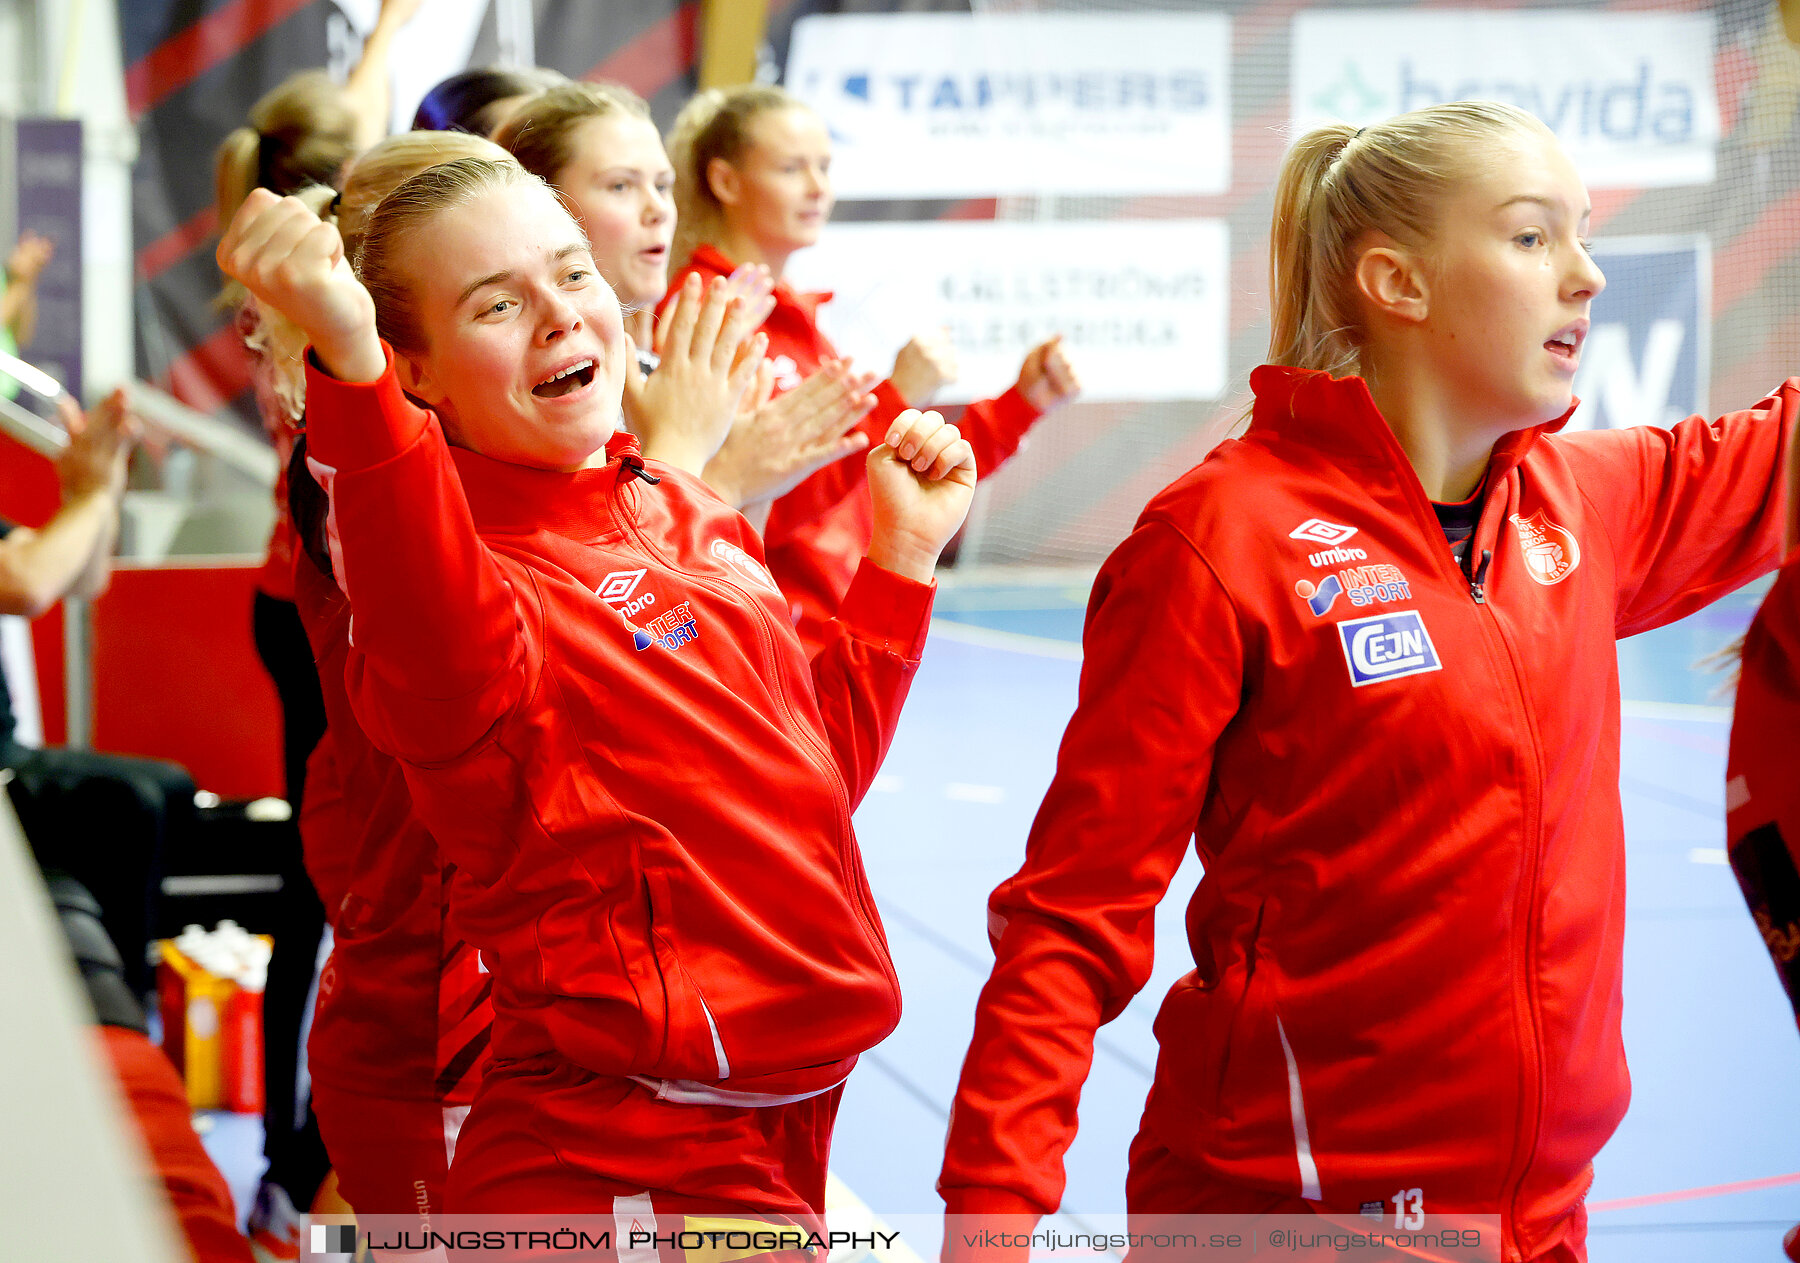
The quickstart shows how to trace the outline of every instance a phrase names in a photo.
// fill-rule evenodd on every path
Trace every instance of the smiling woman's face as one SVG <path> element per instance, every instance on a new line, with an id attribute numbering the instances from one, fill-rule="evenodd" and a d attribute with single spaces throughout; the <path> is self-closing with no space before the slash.
<path id="1" fill-rule="evenodd" d="M 581 231 L 548 188 L 533 180 L 488 189 L 460 205 L 438 212 L 407 239 L 397 263 L 410 292 L 423 347 L 397 354 L 401 384 L 436 410 L 452 443 L 500 460 L 537 468 L 568 470 L 596 462 L 618 425 L 627 354 L 618 301 L 596 269 Z"/>

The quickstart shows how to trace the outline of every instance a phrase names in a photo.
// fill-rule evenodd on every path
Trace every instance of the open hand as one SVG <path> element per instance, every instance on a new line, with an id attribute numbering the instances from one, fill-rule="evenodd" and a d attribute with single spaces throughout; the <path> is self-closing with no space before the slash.
<path id="1" fill-rule="evenodd" d="M 1076 397 L 1081 391 L 1080 381 L 1062 343 L 1062 334 L 1057 334 L 1032 349 L 1024 359 L 1017 382 L 1017 387 L 1026 400 L 1041 414 Z"/>
<path id="2" fill-rule="evenodd" d="M 764 363 L 757 382 L 720 450 L 706 465 L 704 478 L 726 502 L 740 508 L 782 496 L 817 470 L 868 446 L 868 437 L 855 428 L 876 404 L 873 374 L 854 374 L 847 361 L 828 361 L 795 389 L 772 399 L 773 365 Z"/>
<path id="3" fill-rule="evenodd" d="M 57 406 L 60 421 L 69 436 L 69 444 L 57 457 L 57 470 L 64 501 L 101 491 L 116 499 L 123 493 L 130 454 L 140 435 L 141 425 L 131 410 L 123 389 L 114 389 L 92 412 L 84 414 L 67 395 L 59 396 Z"/>
<path id="4" fill-rule="evenodd" d="M 938 555 L 964 522 L 973 496 L 977 473 L 972 449 L 956 427 L 945 422 L 938 413 L 908 410 L 893 420 L 882 444 L 870 452 L 867 461 L 875 525 L 867 557 L 886 569 L 921 582 L 931 582 Z"/>
<path id="5" fill-rule="evenodd" d="M 373 300 L 349 267 L 336 226 L 323 222 L 297 198 L 278 198 L 266 188 L 253 190 L 231 221 L 216 252 L 217 263 L 227 275 L 243 284 L 263 305 L 281 312 L 304 332 L 326 370 L 344 381 L 367 382 L 379 379 L 386 367 L 377 332 Z"/>
<path id="6" fill-rule="evenodd" d="M 752 328 L 759 328 L 773 311 L 775 304 L 773 293 L 776 282 L 770 269 L 765 264 L 746 264 L 740 266 L 725 279 L 728 296 L 742 299 L 746 305 L 746 314 Z"/>
<path id="7" fill-rule="evenodd" d="M 743 298 L 733 296 L 729 282 L 718 278 L 705 287 L 697 273 L 689 275 L 674 303 L 656 327 L 656 350 L 660 358 L 656 371 L 647 378 L 633 367 L 625 379 L 624 404 L 628 423 L 641 440 L 646 455 L 699 475 L 719 448 L 731 426 L 742 396 L 758 373 L 767 345 L 767 334 L 753 333 L 755 308 Z"/>
<path id="8" fill-rule="evenodd" d="M 916 407 L 924 405 L 945 385 L 955 380 L 958 374 L 957 360 L 947 329 L 939 329 L 914 337 L 898 353 L 890 380 L 903 399 Z"/>
<path id="9" fill-rule="evenodd" d="M 19 238 L 6 260 L 7 278 L 28 285 L 34 285 L 55 253 L 54 241 L 27 229 Z"/>

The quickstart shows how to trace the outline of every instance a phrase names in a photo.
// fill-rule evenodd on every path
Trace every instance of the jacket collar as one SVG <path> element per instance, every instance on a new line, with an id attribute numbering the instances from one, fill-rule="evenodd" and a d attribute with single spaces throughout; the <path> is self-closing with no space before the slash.
<path id="1" fill-rule="evenodd" d="M 796 291 L 784 280 L 777 280 L 774 292 L 777 306 L 797 309 L 810 321 L 816 321 L 818 307 L 834 298 L 833 291 Z M 689 259 L 688 266 L 710 276 L 729 276 L 737 266 L 713 246 L 704 243 L 696 247 Z"/>
<path id="2" fill-rule="evenodd" d="M 1301 444 L 1331 456 L 1338 465 L 1404 469 L 1410 475 L 1411 465 L 1393 432 L 1377 408 L 1363 378 L 1357 376 L 1333 377 L 1323 371 L 1264 365 L 1252 371 L 1251 385 L 1255 398 L 1252 426 L 1245 438 L 1256 439 L 1258 433 Z M 1487 469 L 1490 489 L 1523 459 L 1541 436 L 1562 430 L 1580 402 L 1575 400 L 1568 411 L 1556 420 L 1507 434 L 1496 443 Z"/>
<path id="3" fill-rule="evenodd" d="M 537 469 L 499 460 L 460 448 L 450 449 L 478 530 L 487 534 L 522 535 L 542 531 L 585 542 L 618 531 L 610 501 L 623 471 L 622 457 L 639 455 L 638 439 L 621 429 L 606 443 L 607 462 L 604 466 L 570 472 Z"/>

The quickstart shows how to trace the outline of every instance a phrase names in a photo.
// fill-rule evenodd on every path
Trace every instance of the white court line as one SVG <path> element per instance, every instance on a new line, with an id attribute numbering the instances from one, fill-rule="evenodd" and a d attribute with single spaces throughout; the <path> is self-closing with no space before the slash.
<path id="1" fill-rule="evenodd" d="M 1729 723 L 1732 715 L 1732 709 L 1726 706 L 1644 701 L 1625 699 L 1622 703 L 1622 715 L 1627 718 L 1657 720 L 1666 720 Z"/>
<path id="2" fill-rule="evenodd" d="M 1729 857 L 1725 848 L 1695 847 L 1689 849 L 1687 857 L 1690 862 L 1703 865 L 1724 866 L 1729 866 Z"/>
<path id="3" fill-rule="evenodd" d="M 876 776 L 871 783 L 871 789 L 876 792 L 889 793 L 898 793 L 904 788 L 904 778 L 896 775 L 883 773 Z"/>
<path id="4" fill-rule="evenodd" d="M 835 1173 L 829 1171 L 825 1199 L 827 1220 L 829 1229 L 866 1235 L 873 1232 L 888 1233 L 892 1231 Z M 849 1263 L 853 1260 L 873 1259 L 891 1263 L 924 1263 L 920 1256 L 901 1238 L 894 1241 L 891 1247 L 876 1249 L 844 1247 L 831 1253 L 827 1263 Z"/>
<path id="5" fill-rule="evenodd" d="M 1070 661 L 1080 661 L 1083 655 L 1079 644 L 1052 638 L 1004 631 L 953 621 L 947 618 L 933 618 L 930 627 L 930 636 L 983 647 L 1001 649 Z"/>
<path id="6" fill-rule="evenodd" d="M 945 785 L 944 793 L 946 798 L 956 801 L 989 804 L 999 804 L 1005 801 L 1006 792 L 1003 786 L 986 785 L 952 782 Z"/>

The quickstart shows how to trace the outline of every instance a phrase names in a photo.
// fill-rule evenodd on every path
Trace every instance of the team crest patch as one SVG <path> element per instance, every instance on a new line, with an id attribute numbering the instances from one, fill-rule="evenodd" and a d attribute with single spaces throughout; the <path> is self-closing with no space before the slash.
<path id="1" fill-rule="evenodd" d="M 741 577 L 747 579 L 752 585 L 780 596 L 780 591 L 764 566 L 740 548 L 722 539 L 714 539 L 709 550 L 713 557 L 727 564 Z"/>
<path id="2" fill-rule="evenodd" d="M 797 363 L 789 356 L 783 354 L 772 358 L 771 363 L 775 386 L 778 391 L 785 392 L 796 388 L 804 380 L 799 371 Z"/>
<path id="3" fill-rule="evenodd" d="M 1542 585 L 1553 585 L 1563 580 L 1580 564 L 1581 556 L 1578 542 L 1569 530 L 1550 522 L 1540 510 L 1526 519 L 1512 514 L 1509 519 L 1517 530 L 1525 562 L 1531 578 Z"/>
<path id="4" fill-rule="evenodd" d="M 1354 687 L 1440 670 L 1441 663 L 1418 610 L 1401 610 L 1390 614 L 1345 621 L 1336 626 Z"/>

